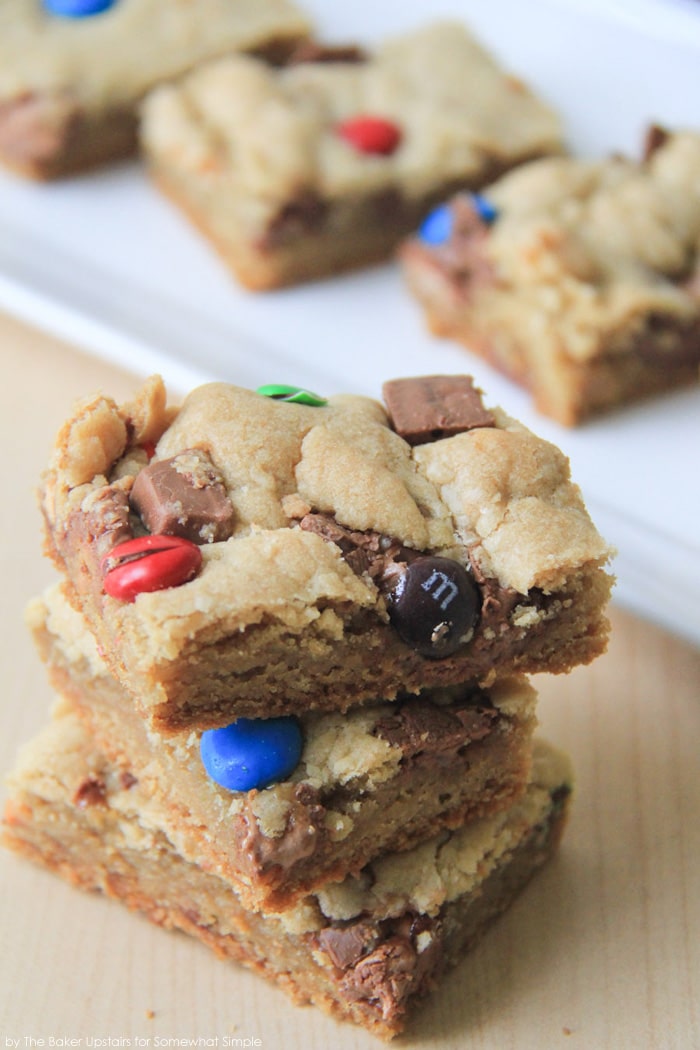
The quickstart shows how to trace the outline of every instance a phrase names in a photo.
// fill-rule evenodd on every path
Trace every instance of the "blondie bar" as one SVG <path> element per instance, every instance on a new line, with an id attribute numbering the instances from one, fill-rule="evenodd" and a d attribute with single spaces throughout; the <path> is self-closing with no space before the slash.
<path id="1" fill-rule="evenodd" d="M 304 713 L 300 719 L 304 744 L 298 764 L 290 776 L 259 791 L 229 791 L 208 776 L 200 755 L 202 733 L 192 729 L 167 739 L 147 729 L 140 711 L 111 676 L 79 614 L 74 611 L 55 587 L 31 604 L 27 617 L 54 686 L 76 706 L 99 747 L 110 759 L 131 772 L 164 809 L 161 823 L 184 856 L 229 879 L 246 907 L 278 911 L 321 884 L 358 870 L 379 853 L 409 848 L 444 826 L 453 827 L 504 808 L 523 793 L 530 769 L 535 693 L 524 678 L 501 680 L 489 689 L 453 687 L 390 703 L 371 703 L 341 715 Z"/>
<path id="2" fill-rule="evenodd" d="M 177 83 L 153 91 L 143 106 L 142 146 L 156 182 L 211 240 L 237 277 L 249 288 L 262 289 L 308 280 L 385 259 L 431 205 L 458 188 L 479 187 L 520 162 L 561 150 L 560 119 L 520 81 L 505 71 L 460 23 L 438 22 L 383 44 L 374 54 L 353 48 L 305 48 L 297 60 L 275 70 L 252 58 L 235 56 L 208 64 Z"/>
<path id="3" fill-rule="evenodd" d="M 223 383 L 207 384 L 192 391 L 179 409 L 167 409 L 163 384 L 154 376 L 131 404 L 120 406 L 101 394 L 80 403 L 57 437 L 42 493 L 48 551 L 65 576 L 69 598 L 85 615 L 110 669 L 140 704 L 151 727 L 160 732 L 225 725 L 241 717 L 269 717 L 309 710 L 344 711 L 354 704 L 468 682 L 490 685 L 498 674 L 566 671 L 605 650 L 608 626 L 605 610 L 612 581 L 604 566 L 611 553 L 590 520 L 563 453 L 496 409 L 487 410 L 467 376 L 398 379 L 384 386 L 388 409 L 371 398 L 348 395 L 327 398 L 275 387 L 256 392 Z"/>
<path id="4" fill-rule="evenodd" d="M 60 703 L 47 730 L 25 747 L 12 777 L 4 821 L 3 844 L 87 890 L 100 890 L 165 927 L 180 929 L 201 939 L 223 957 L 235 960 L 279 984 L 296 1003 L 312 1003 L 342 1020 L 352 1021 L 387 1039 L 403 1029 L 407 1014 L 447 967 L 455 965 L 555 849 L 564 825 L 572 775 L 565 757 L 541 743 L 536 748 L 531 779 L 524 797 L 504 812 L 453 831 L 445 831 L 408 853 L 386 855 L 344 883 L 329 885 L 278 916 L 247 912 L 227 880 L 186 860 L 160 824 L 160 808 L 134 776 L 112 766 L 99 752 L 79 719 Z"/>
<path id="5" fill-rule="evenodd" d="M 141 98 L 156 85 L 185 73 L 202 61 L 233 52 L 251 51 L 280 60 L 311 32 L 309 22 L 289 0 L 135 0 L 117 0 L 111 4 L 73 4 L 56 2 L 35 0 L 0 0 L 0 161 L 25 176 L 47 179 L 74 172 L 133 153 L 137 146 L 137 111 Z"/>
<path id="6" fill-rule="evenodd" d="M 649 133 L 643 160 L 638 163 L 618 155 L 598 162 L 556 157 L 532 162 L 489 186 L 482 198 L 460 194 L 434 213 L 400 251 L 408 285 L 424 308 L 431 331 L 460 341 L 531 392 L 537 409 L 566 425 L 575 425 L 592 416 L 630 402 L 697 381 L 700 362 L 700 134 L 689 132 L 670 133 L 656 127 Z"/>

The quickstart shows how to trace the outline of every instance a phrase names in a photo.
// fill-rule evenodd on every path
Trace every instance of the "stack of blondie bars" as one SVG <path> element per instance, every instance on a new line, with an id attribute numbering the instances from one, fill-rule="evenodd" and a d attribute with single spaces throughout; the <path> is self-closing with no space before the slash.
<path id="1" fill-rule="evenodd" d="M 431 376 L 387 382 L 380 402 L 354 395 L 323 396 L 276 384 L 252 391 L 221 383 L 196 388 L 177 409 L 168 407 L 162 383 L 155 377 L 125 406 L 101 394 L 81 403 L 59 433 L 41 491 L 47 550 L 60 571 L 60 581 L 29 607 L 29 623 L 59 696 L 47 730 L 24 748 L 12 777 L 4 825 L 4 843 L 85 888 L 102 890 L 164 926 L 182 929 L 276 982 L 291 995 L 388 1038 L 402 1030 L 408 1009 L 455 963 L 554 850 L 565 820 L 572 776 L 565 755 L 534 737 L 536 695 L 525 674 L 562 673 L 597 656 L 607 644 L 608 550 L 589 518 L 564 456 L 496 408 L 488 408 L 467 376 Z"/>

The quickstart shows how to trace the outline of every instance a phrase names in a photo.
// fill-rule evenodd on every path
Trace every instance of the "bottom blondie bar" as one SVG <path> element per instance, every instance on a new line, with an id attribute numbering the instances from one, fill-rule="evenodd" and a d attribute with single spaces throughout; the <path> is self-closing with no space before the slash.
<path id="1" fill-rule="evenodd" d="M 554 851 L 564 825 L 571 780 L 567 759 L 543 743 L 536 744 L 531 781 L 524 797 L 506 811 L 451 832 L 446 830 L 408 853 L 386 855 L 354 877 L 323 888 L 286 912 L 267 916 L 246 911 L 228 881 L 185 860 L 157 823 L 158 809 L 134 777 L 106 762 L 70 705 L 58 701 L 51 724 L 22 751 L 12 778 L 4 823 L 3 843 L 83 888 L 103 891 L 165 927 L 181 929 L 200 938 L 221 956 L 237 961 L 278 983 L 297 1003 L 312 1003 L 341 1019 L 352 1021 L 388 1039 L 402 1030 L 407 1012 L 433 985 L 437 975 L 456 962 Z"/>

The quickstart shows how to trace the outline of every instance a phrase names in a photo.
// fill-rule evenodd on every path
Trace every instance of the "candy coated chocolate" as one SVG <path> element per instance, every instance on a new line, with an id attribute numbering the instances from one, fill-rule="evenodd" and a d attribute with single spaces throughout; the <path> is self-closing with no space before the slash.
<path id="1" fill-rule="evenodd" d="M 388 155 L 394 152 L 401 142 L 401 133 L 399 128 L 392 122 L 383 118 L 369 115 L 358 115 L 339 124 L 337 128 L 338 134 L 361 152 L 371 154 Z"/>
<path id="2" fill-rule="evenodd" d="M 450 655 L 464 642 L 477 621 L 480 610 L 480 591 L 468 571 L 454 560 L 437 556 L 423 556 L 411 561 L 403 572 L 397 576 L 396 582 L 386 596 L 390 620 L 404 641 L 424 656 L 435 659 Z"/>
<path id="3" fill-rule="evenodd" d="M 114 547 L 101 561 L 101 567 L 104 574 L 103 590 L 110 596 L 123 601 L 133 602 L 139 593 L 156 591 L 181 585 L 194 577 L 201 566 L 202 557 L 200 548 L 189 541 L 178 537 L 158 535 L 148 535 L 129 540 Z"/>
<path id="4" fill-rule="evenodd" d="M 417 445 L 451 436 L 474 428 L 495 426 L 493 414 L 484 407 L 480 391 L 474 387 L 472 377 L 464 375 L 430 376 L 391 380 L 384 383 L 382 393 L 394 430 L 411 445 Z"/>
<path id="5" fill-rule="evenodd" d="M 148 530 L 153 533 L 179 536 L 198 544 L 222 541 L 232 536 L 235 519 L 234 509 L 227 495 L 222 476 L 202 449 L 189 449 L 171 458 L 153 462 L 139 472 L 135 479 L 130 496 L 131 507 L 136 510 Z"/>
<path id="6" fill-rule="evenodd" d="M 259 790 L 285 779 L 294 771 L 301 757 L 303 741 L 300 725 L 293 715 L 268 719 L 252 719 L 242 718 L 223 728 L 207 730 L 201 735 L 200 752 L 206 772 L 217 784 L 231 791 Z"/>
<path id="7" fill-rule="evenodd" d="M 472 193 L 470 196 L 470 201 L 474 209 L 481 220 L 489 226 L 498 219 L 498 212 L 494 205 L 483 195 Z"/>
<path id="8" fill-rule="evenodd" d="M 304 404 L 313 407 L 319 407 L 326 404 L 327 400 L 319 395 L 303 388 L 281 384 L 267 384 L 257 388 L 256 393 L 277 400 L 288 402 Z"/>
<path id="9" fill-rule="evenodd" d="M 44 6 L 49 13 L 66 17 L 78 18 L 87 17 L 101 13 L 114 6 L 117 0 L 43 0 Z"/>
<path id="10" fill-rule="evenodd" d="M 431 211 L 424 220 L 418 230 L 418 235 L 423 242 L 429 245 L 435 246 L 442 244 L 448 240 L 452 232 L 453 226 L 453 218 L 451 209 L 448 204 L 444 204 Z"/>

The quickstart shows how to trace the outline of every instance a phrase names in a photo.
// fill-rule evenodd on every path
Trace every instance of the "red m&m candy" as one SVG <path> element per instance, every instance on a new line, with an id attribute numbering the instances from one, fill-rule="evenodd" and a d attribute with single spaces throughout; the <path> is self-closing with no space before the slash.
<path id="1" fill-rule="evenodd" d="M 104 577 L 104 589 L 107 594 L 122 601 L 132 602 L 138 594 L 175 587 L 191 580 L 200 569 L 203 554 L 197 545 L 181 537 L 165 535 L 149 535 L 129 540 L 114 547 L 100 562 Z"/>
<path id="2" fill-rule="evenodd" d="M 361 152 L 371 154 L 389 155 L 395 151 L 401 140 L 401 131 L 394 123 L 384 118 L 368 115 L 358 115 L 345 121 L 337 126 L 337 133 Z"/>

